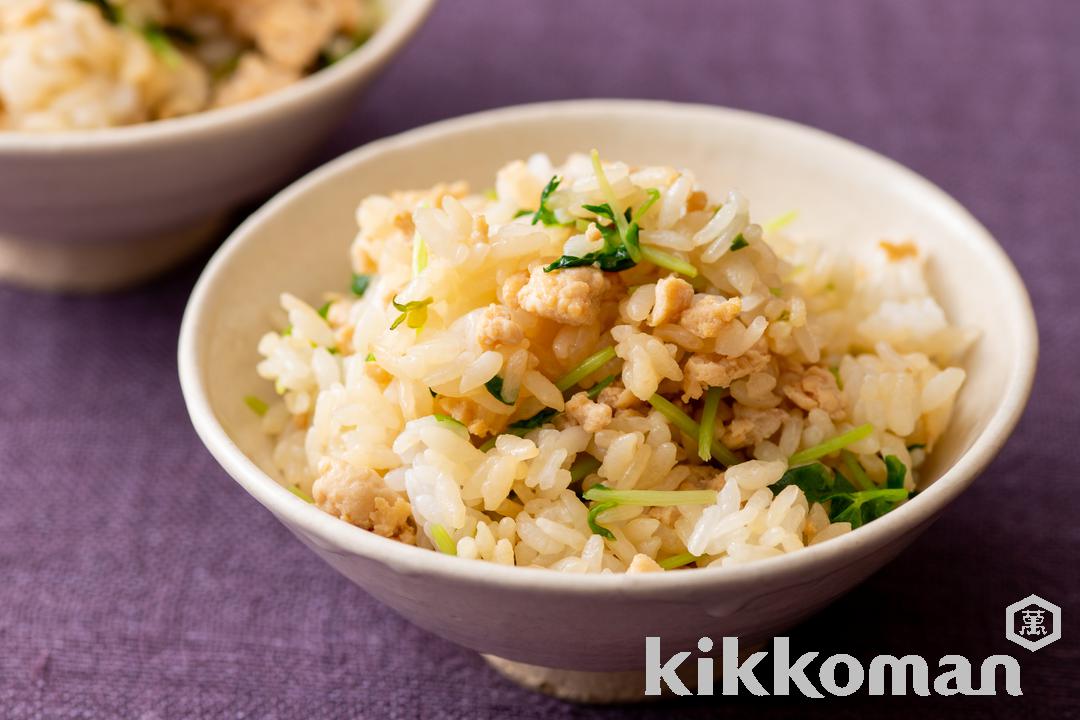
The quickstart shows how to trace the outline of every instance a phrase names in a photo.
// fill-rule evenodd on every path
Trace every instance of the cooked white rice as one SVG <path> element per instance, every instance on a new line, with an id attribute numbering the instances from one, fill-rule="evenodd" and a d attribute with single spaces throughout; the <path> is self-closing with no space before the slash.
<path id="1" fill-rule="evenodd" d="M 902 462 L 900 496 L 916 487 L 918 467 L 944 430 L 965 372 L 954 365 L 974 336 L 950 326 L 923 279 L 926 256 L 912 241 L 881 242 L 852 257 L 751 224 L 747 200 L 735 191 L 711 201 L 688 170 L 604 163 L 607 188 L 588 157 L 575 155 L 559 168 L 540 155 L 504 166 L 486 195 L 471 194 L 463 183 L 365 198 L 356 212 L 360 230 L 351 250 L 352 268 L 368 286 L 361 296 L 331 292 L 320 298 L 281 297 L 288 325 L 261 338 L 258 374 L 273 382 L 280 399 L 268 407 L 249 397 L 275 441 L 274 459 L 284 483 L 331 514 L 376 533 L 468 558 L 576 572 L 633 572 L 742 563 L 797 550 L 850 531 L 839 500 L 813 496 L 787 480 L 790 467 L 814 461 L 813 447 L 852 434 L 855 440 L 820 457 L 830 478 L 859 480 L 853 492 L 885 489 L 888 455 Z M 618 212 L 633 207 L 644 258 L 628 269 L 606 272 L 594 266 L 544 270 L 560 256 L 576 256 L 629 245 L 630 228 L 612 229 L 585 206 L 606 203 Z M 698 432 L 709 395 L 715 404 L 714 453 L 734 452 L 731 467 L 701 460 Z M 543 205 L 549 225 L 532 219 L 552 176 L 562 179 Z M 604 379 L 611 384 L 591 398 L 585 391 Z M 599 353 L 599 361 L 575 373 L 584 360 Z M 531 417 L 533 427 L 512 427 Z"/>
<path id="2" fill-rule="evenodd" d="M 168 118 L 241 102 L 280 88 L 350 51 L 370 34 L 376 22 L 374 0 L 71 0 L 0 0 L 0 130 L 45 131 L 100 128 Z"/>

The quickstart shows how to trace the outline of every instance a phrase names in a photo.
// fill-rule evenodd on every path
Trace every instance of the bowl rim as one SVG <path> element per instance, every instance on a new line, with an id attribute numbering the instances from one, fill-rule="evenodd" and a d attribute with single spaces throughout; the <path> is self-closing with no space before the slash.
<path id="1" fill-rule="evenodd" d="M 1028 293 L 1017 270 L 989 232 L 959 203 L 933 183 L 899 163 L 862 146 L 819 129 L 784 119 L 725 107 L 660 101 L 597 99 L 535 103 L 496 109 L 444 120 L 369 143 L 327 163 L 287 187 L 241 224 L 209 261 L 193 289 L 182 320 L 178 349 L 179 376 L 185 401 L 196 432 L 223 469 L 282 521 L 350 554 L 384 564 L 399 572 L 426 575 L 449 581 L 564 593 L 633 592 L 635 596 L 675 598 L 677 592 L 800 575 L 814 569 L 823 570 L 848 556 L 850 563 L 917 528 L 927 525 L 975 479 L 1003 445 L 1022 414 L 1031 390 L 1038 353 L 1037 327 Z M 985 428 L 959 460 L 917 497 L 874 522 L 830 541 L 748 564 L 686 572 L 583 575 L 458 558 L 383 537 L 344 522 L 299 499 L 263 471 L 235 445 L 213 413 L 198 366 L 200 321 L 209 311 L 208 298 L 234 253 L 283 207 L 355 166 L 385 152 L 495 125 L 525 122 L 554 113 L 563 119 L 591 116 L 638 118 L 643 114 L 706 116 L 746 123 L 758 123 L 788 132 L 806 135 L 839 151 L 851 153 L 876 162 L 898 182 L 907 183 L 937 202 L 957 220 L 966 224 L 1004 284 L 999 290 L 1012 297 L 1011 310 L 1021 338 L 1017 361 L 1001 392 L 1001 401 Z"/>
<path id="2" fill-rule="evenodd" d="M 167 119 L 106 128 L 38 133 L 0 130 L 0 153 L 11 155 L 43 153 L 91 153 L 158 143 L 189 143 L 201 137 L 227 130 L 244 131 L 255 116 L 272 115 L 288 112 L 347 85 L 357 77 L 373 74 L 393 57 L 418 29 L 437 0 L 398 0 L 394 9 L 367 42 L 344 58 L 281 89 L 238 104 Z"/>

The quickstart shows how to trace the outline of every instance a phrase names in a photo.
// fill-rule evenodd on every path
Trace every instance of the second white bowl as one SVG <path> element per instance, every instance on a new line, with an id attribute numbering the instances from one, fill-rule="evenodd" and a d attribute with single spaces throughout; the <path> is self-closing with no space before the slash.
<path id="1" fill-rule="evenodd" d="M 360 92 L 420 25 L 435 0 L 385 0 L 386 20 L 368 43 L 341 61 L 286 88 L 239 105 L 164 121 L 100 130 L 39 134 L 0 132 L 0 279 L 52 290 L 98 291 L 110 289 L 151 276 L 189 255 L 220 230 L 229 210 L 283 184 L 340 123 Z"/>

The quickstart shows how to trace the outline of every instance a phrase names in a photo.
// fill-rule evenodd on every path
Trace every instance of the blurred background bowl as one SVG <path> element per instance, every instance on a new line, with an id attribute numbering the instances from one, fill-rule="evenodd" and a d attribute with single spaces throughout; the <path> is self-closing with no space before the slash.
<path id="1" fill-rule="evenodd" d="M 784 120 L 723 108 L 636 101 L 580 101 L 509 108 L 446 121 L 370 144 L 326 165 L 281 193 L 240 227 L 211 260 L 193 291 L 181 329 L 178 366 L 185 399 L 197 433 L 224 469 L 322 559 L 417 625 L 460 644 L 502 658 L 495 667 L 521 680 L 572 697 L 598 699 L 591 689 L 603 688 L 604 700 L 619 697 L 615 682 L 630 678 L 631 696 L 639 695 L 645 635 L 662 636 L 664 657 L 693 648 L 699 637 L 739 636 L 747 645 L 783 632 L 843 594 L 901 552 L 970 484 L 1003 445 L 1028 400 L 1037 354 L 1035 323 L 1027 293 L 1012 264 L 985 228 L 942 190 L 899 164 L 835 136 Z M 815 546 L 743 566 L 657 574 L 582 576 L 461 559 L 395 542 L 347 524 L 296 498 L 274 479 L 270 440 L 242 398 L 266 389 L 255 371 L 258 343 L 284 290 L 315 303 L 324 290 L 348 287 L 347 249 L 355 231 L 355 209 L 363 196 L 464 178 L 478 191 L 490 185 L 496 170 L 508 161 L 544 151 L 558 164 L 569 154 L 596 147 L 607 159 L 690 168 L 711 194 L 737 186 L 751 201 L 752 217 L 762 219 L 798 210 L 792 232 L 836 245 L 862 246 L 884 238 L 915 238 L 929 251 L 929 283 L 953 323 L 982 331 L 962 363 L 968 374 L 950 426 L 923 469 L 918 497 L 854 532 Z"/>
<path id="2" fill-rule="evenodd" d="M 168 120 L 100 130 L 35 134 L 0 131 L 0 279 L 45 289 L 89 292 L 113 289 L 150 277 L 186 258 L 224 229 L 230 210 L 277 188 L 301 169 L 305 161 L 344 119 L 359 94 L 420 26 L 435 0 L 382 0 L 385 21 L 366 44 L 340 61 L 281 90 L 241 104 Z"/>

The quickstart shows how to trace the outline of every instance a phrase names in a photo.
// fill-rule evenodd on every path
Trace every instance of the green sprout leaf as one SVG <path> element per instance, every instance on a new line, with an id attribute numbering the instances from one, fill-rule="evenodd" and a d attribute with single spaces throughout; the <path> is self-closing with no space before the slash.
<path id="1" fill-rule="evenodd" d="M 372 276 L 368 274 L 352 274 L 351 290 L 354 295 L 358 297 L 363 297 L 371 282 Z"/>
<path id="2" fill-rule="evenodd" d="M 561 225 L 555 216 L 554 211 L 547 206 L 550 196 L 556 191 L 561 182 L 561 178 L 557 176 L 553 176 L 542 191 L 538 208 L 532 216 L 531 224 L 534 225 L 540 222 L 547 226 Z"/>
<path id="3" fill-rule="evenodd" d="M 830 522 L 848 522 L 856 528 L 888 513 L 910 497 L 910 493 L 901 487 L 890 487 L 859 490 L 839 472 L 835 472 L 820 462 L 790 468 L 778 482 L 769 487 L 775 495 L 789 485 L 795 485 L 801 489 L 809 502 L 827 503 Z M 893 483 L 902 482 L 907 469 L 895 456 L 888 456 L 885 461 Z"/>
<path id="4" fill-rule="evenodd" d="M 332 304 L 332 301 L 328 301 L 318 308 L 317 312 L 322 319 L 327 320 L 328 312 Z"/>
<path id="5" fill-rule="evenodd" d="M 767 233 L 775 232 L 787 226 L 796 220 L 799 212 L 792 210 L 766 223 L 764 228 Z"/>
<path id="6" fill-rule="evenodd" d="M 648 199 L 637 208 L 633 213 L 632 220 L 635 223 L 641 219 L 658 200 L 661 194 L 659 190 L 655 188 L 650 188 L 646 190 L 648 197 Z"/>
<path id="7" fill-rule="evenodd" d="M 598 397 L 603 390 L 612 384 L 616 377 L 613 373 L 602 379 L 589 388 L 586 394 L 589 399 L 594 400 Z"/>
<path id="8" fill-rule="evenodd" d="M 116 6 L 108 0 L 82 0 L 97 7 L 105 19 L 110 23 L 115 25 L 123 22 L 123 16 L 122 9 Z"/>
<path id="9" fill-rule="evenodd" d="M 418 275 L 427 267 L 429 260 L 428 248 L 425 242 L 421 236 L 417 233 L 413 245 L 413 252 L 412 259 L 414 276 Z"/>
<path id="10" fill-rule="evenodd" d="M 686 566 L 699 560 L 704 556 L 697 556 L 687 552 L 668 557 L 657 562 L 664 570 L 670 570 Z"/>
<path id="11" fill-rule="evenodd" d="M 652 406 L 689 437 L 697 439 L 700 437 L 700 426 L 684 412 L 668 400 L 655 393 L 648 401 Z M 710 448 L 711 457 L 725 466 L 731 466 L 739 463 L 738 459 L 730 449 L 723 445 L 720 441 L 713 438 Z"/>
<path id="12" fill-rule="evenodd" d="M 608 362 L 614 358 L 616 354 L 613 346 L 609 346 L 589 356 L 578 365 L 556 381 L 555 385 L 559 390 L 564 392 L 582 380 L 600 369 Z"/>
<path id="13" fill-rule="evenodd" d="M 745 238 L 742 233 L 739 233 L 732 242 L 730 246 L 730 251 L 737 251 L 745 248 L 749 246 L 749 242 Z"/>
<path id="14" fill-rule="evenodd" d="M 608 488 L 600 483 L 589 488 L 583 495 L 584 499 L 600 502 L 612 501 L 620 505 L 627 505 L 651 507 L 660 507 L 684 505 L 708 505 L 715 504 L 717 497 L 717 491 L 713 490 L 619 490 Z"/>
<path id="15" fill-rule="evenodd" d="M 439 551 L 445 554 L 455 556 L 457 555 L 456 544 L 450 534 L 442 524 L 431 524 L 431 533 L 434 543 Z"/>
<path id="16" fill-rule="evenodd" d="M 452 417 L 444 414 L 435 413 L 433 416 L 438 424 L 442 425 L 448 429 L 452 430 L 460 434 L 463 432 L 465 436 L 469 435 L 468 429 L 463 423 Z"/>
<path id="17" fill-rule="evenodd" d="M 811 462 L 835 453 L 848 446 L 864 439 L 873 433 L 873 426 L 868 423 L 856 427 L 815 446 L 810 447 L 796 453 L 789 459 L 789 466 L 795 466 Z"/>
<path id="18" fill-rule="evenodd" d="M 712 444 L 715 437 L 715 422 L 720 400 L 724 392 L 722 388 L 711 387 L 706 392 L 701 422 L 698 434 L 698 455 L 702 461 L 709 463 L 712 459 Z"/>
<path id="19" fill-rule="evenodd" d="M 305 502 L 310 504 L 314 504 L 314 499 L 297 485 L 290 485 L 287 489 L 293 494 Z"/>
<path id="20" fill-rule="evenodd" d="M 492 396 L 505 405 L 514 405 L 516 401 L 516 395 L 512 400 L 503 396 L 503 378 L 497 375 L 485 383 L 485 387 Z"/>
<path id="21" fill-rule="evenodd" d="M 143 28 L 142 33 L 147 42 L 155 53 L 171 68 L 176 68 L 180 65 L 181 59 L 179 52 L 174 46 L 165 29 L 151 22 Z"/>
<path id="22" fill-rule="evenodd" d="M 421 300 L 411 301 L 402 304 L 398 302 L 396 296 L 392 300 L 392 306 L 401 313 L 393 322 L 390 326 L 390 330 L 394 330 L 404 322 L 409 327 L 418 330 L 422 328 L 427 318 L 427 306 L 433 302 L 433 298 L 426 298 Z"/>
<path id="23" fill-rule="evenodd" d="M 531 430 L 541 427 L 554 417 L 560 413 L 552 408 L 545 408 L 528 418 L 512 423 L 506 429 L 506 433 L 518 436 L 523 436 Z"/>
<path id="24" fill-rule="evenodd" d="M 589 511 L 587 517 L 587 523 L 593 533 L 601 536 L 609 540 L 616 540 L 615 535 L 608 529 L 599 524 L 597 517 L 600 513 L 618 506 L 618 503 L 614 501 L 608 501 L 595 504 Z"/>
<path id="25" fill-rule="evenodd" d="M 896 489 L 903 489 L 907 472 L 907 468 L 900 459 L 892 455 L 888 455 L 883 458 L 887 469 L 885 488 Z"/>
<path id="26" fill-rule="evenodd" d="M 858 461 L 855 455 L 844 448 L 841 452 L 841 458 L 844 463 L 845 468 L 851 477 L 852 482 L 859 490 L 867 490 L 876 488 L 874 484 Z"/>
<path id="27" fill-rule="evenodd" d="M 601 461 L 591 455 L 586 454 L 580 454 L 570 468 L 572 482 L 580 482 L 585 478 L 597 471 L 601 465 Z"/>
<path id="28" fill-rule="evenodd" d="M 258 416 L 264 416 L 269 409 L 267 403 L 257 397 L 252 395 L 248 395 L 244 399 L 245 404 Z"/>

